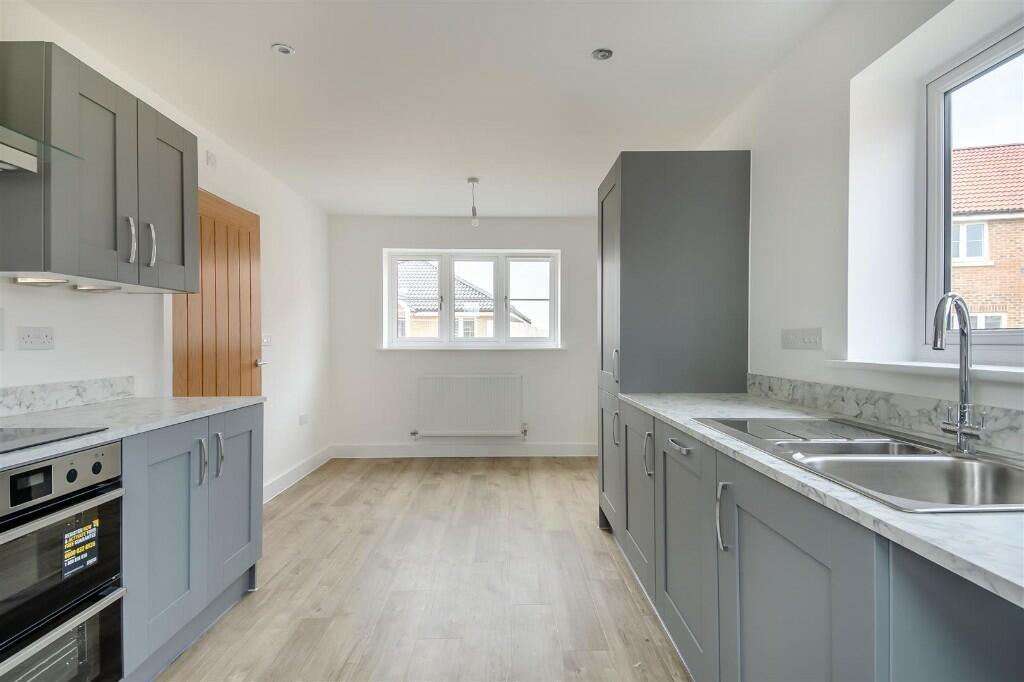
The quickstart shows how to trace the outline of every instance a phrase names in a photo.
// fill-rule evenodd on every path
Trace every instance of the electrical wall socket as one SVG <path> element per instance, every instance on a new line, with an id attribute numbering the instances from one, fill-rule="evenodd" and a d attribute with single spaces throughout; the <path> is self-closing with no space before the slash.
<path id="1" fill-rule="evenodd" d="M 261 345 L 264 346 L 271 346 L 272 344 L 272 340 L 270 335 L 262 335 L 261 340 Z"/>
<path id="2" fill-rule="evenodd" d="M 19 350 L 53 350 L 55 345 L 55 335 L 54 328 L 50 327 L 18 327 L 18 332 L 17 337 Z"/>
<path id="3" fill-rule="evenodd" d="M 782 348 L 794 350 L 818 350 L 822 349 L 822 328 L 813 328 L 791 329 L 782 330 Z"/>
<path id="4" fill-rule="evenodd" d="M 309 420 L 309 414 L 300 414 L 298 418 L 298 422 L 299 426 L 304 426 L 308 424 Z"/>

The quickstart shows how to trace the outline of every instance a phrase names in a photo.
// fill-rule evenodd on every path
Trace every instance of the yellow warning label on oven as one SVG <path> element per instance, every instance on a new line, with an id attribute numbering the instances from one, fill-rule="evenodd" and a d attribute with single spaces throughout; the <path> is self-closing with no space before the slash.
<path id="1" fill-rule="evenodd" d="M 94 519 L 79 527 L 64 533 L 62 578 L 65 579 L 98 562 L 98 533 L 99 519 Z"/>

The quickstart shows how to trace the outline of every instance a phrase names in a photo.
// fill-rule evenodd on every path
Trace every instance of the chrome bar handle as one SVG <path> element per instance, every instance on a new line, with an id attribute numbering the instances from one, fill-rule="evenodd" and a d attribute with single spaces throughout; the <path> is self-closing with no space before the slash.
<path id="1" fill-rule="evenodd" d="M 621 445 L 621 441 L 618 436 L 621 422 L 621 417 L 620 412 L 616 410 L 613 414 L 612 423 L 613 434 L 612 435 L 613 443 L 616 447 Z"/>
<path id="2" fill-rule="evenodd" d="M 613 350 L 612 357 L 612 376 L 615 383 L 619 383 L 619 362 L 620 350 L 617 348 Z"/>
<path id="3" fill-rule="evenodd" d="M 148 267 L 152 268 L 156 266 L 157 252 L 156 230 L 153 223 L 148 223 L 151 237 L 151 252 Z"/>
<path id="4" fill-rule="evenodd" d="M 649 469 L 647 464 L 648 442 L 653 443 L 653 432 L 646 432 L 644 437 L 643 454 L 643 462 L 645 473 L 648 477 L 653 476 L 653 471 Z"/>
<path id="5" fill-rule="evenodd" d="M 216 477 L 220 477 L 223 472 L 223 468 L 225 460 L 225 441 L 223 432 L 216 432 L 215 437 L 217 441 L 218 453 L 217 460 Z"/>
<path id="6" fill-rule="evenodd" d="M 129 264 L 133 264 L 136 262 L 138 254 L 138 230 L 134 218 L 131 216 L 127 216 L 130 232 L 131 239 L 130 250 L 128 261 Z"/>
<path id="7" fill-rule="evenodd" d="M 722 552 L 730 550 L 728 546 L 724 544 L 721 528 L 721 499 L 724 489 L 732 483 L 729 482 L 719 481 L 717 487 L 715 505 L 715 519 L 717 540 L 719 548 Z"/>
<path id="8" fill-rule="evenodd" d="M 209 460 L 209 455 L 207 442 L 205 438 L 200 438 L 199 440 L 201 451 L 200 476 L 198 485 L 200 486 L 204 485 L 207 479 Z"/>
<path id="9" fill-rule="evenodd" d="M 686 447 L 680 444 L 676 439 L 672 438 L 668 438 L 667 441 L 668 446 L 682 455 L 688 456 L 692 454 L 692 448 Z"/>
<path id="10" fill-rule="evenodd" d="M 256 367 L 261 367 L 266 365 L 270 362 L 259 357 L 254 363 Z"/>

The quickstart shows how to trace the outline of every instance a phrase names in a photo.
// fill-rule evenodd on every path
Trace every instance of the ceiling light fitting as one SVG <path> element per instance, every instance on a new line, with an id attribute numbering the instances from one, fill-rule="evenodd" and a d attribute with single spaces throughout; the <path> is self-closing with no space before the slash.
<path id="1" fill-rule="evenodd" d="M 282 43 L 275 43 L 270 47 L 275 53 L 286 56 L 290 56 L 295 54 L 296 50 L 292 46 Z"/>
<path id="2" fill-rule="evenodd" d="M 612 50 L 607 48 L 599 48 L 592 51 L 591 55 L 593 59 L 600 61 L 605 61 L 610 59 L 614 54 Z"/>
<path id="3" fill-rule="evenodd" d="M 480 179 L 476 177 L 467 177 L 467 183 L 471 185 L 472 202 L 471 207 L 471 219 L 470 223 L 473 228 L 479 227 L 480 223 L 478 216 L 477 208 L 475 202 L 475 189 Z"/>

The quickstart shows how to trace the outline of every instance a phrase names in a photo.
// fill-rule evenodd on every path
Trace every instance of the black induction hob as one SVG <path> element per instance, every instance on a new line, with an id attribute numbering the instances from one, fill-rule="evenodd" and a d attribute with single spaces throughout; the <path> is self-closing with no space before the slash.
<path id="1" fill-rule="evenodd" d="M 53 442 L 106 430 L 107 427 L 48 428 L 16 427 L 14 428 L 0 428 L 0 454 Z"/>

